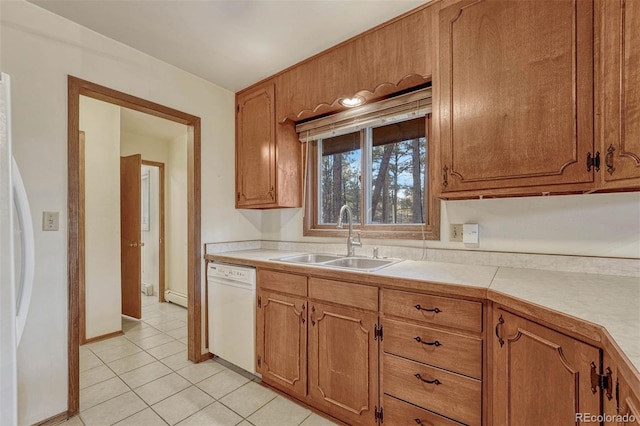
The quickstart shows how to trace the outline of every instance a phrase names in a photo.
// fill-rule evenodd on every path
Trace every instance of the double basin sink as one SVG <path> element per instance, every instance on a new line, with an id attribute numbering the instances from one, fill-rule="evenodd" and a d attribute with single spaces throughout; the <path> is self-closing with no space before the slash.
<path id="1" fill-rule="evenodd" d="M 402 259 L 380 258 L 376 258 L 349 256 L 345 256 L 326 254 L 301 254 L 282 257 L 273 260 L 285 262 L 318 266 L 369 272 L 375 271 L 399 262 Z"/>

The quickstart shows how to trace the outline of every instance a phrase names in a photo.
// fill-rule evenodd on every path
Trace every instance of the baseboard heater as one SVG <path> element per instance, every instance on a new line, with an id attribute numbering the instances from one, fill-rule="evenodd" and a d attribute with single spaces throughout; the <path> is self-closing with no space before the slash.
<path id="1" fill-rule="evenodd" d="M 165 293 L 165 299 L 167 302 L 171 302 L 178 305 L 182 306 L 186 308 L 188 307 L 188 303 L 187 296 L 177 292 L 170 290 L 166 290 Z"/>

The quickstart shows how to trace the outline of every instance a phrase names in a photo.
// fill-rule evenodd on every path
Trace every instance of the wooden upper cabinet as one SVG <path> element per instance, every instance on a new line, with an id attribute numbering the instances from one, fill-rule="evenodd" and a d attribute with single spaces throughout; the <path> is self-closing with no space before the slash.
<path id="1" fill-rule="evenodd" d="M 337 102 L 342 98 L 359 94 L 368 100 L 377 99 L 390 94 L 425 83 L 430 79 L 432 72 L 433 53 L 431 48 L 432 34 L 432 15 L 434 6 L 430 5 L 378 27 L 324 52 L 276 76 L 278 101 L 277 114 L 278 121 L 290 120 L 297 121 L 345 109 Z"/>
<path id="2" fill-rule="evenodd" d="M 459 191 L 473 191 L 474 195 L 527 194 L 528 188 L 561 185 L 566 189 L 578 190 L 593 186 L 594 166 L 587 167 L 587 158 L 594 156 L 593 143 L 593 1 L 564 0 L 543 2 L 496 0 L 466 0 L 440 10 L 439 20 L 439 90 L 441 157 L 440 174 L 443 194 Z"/>
<path id="3" fill-rule="evenodd" d="M 600 366 L 600 350 L 587 344 L 500 309 L 495 309 L 493 316 L 495 331 L 492 344 L 493 350 L 493 421 L 489 424 L 500 425 L 523 425 L 528 424 L 551 425 L 571 425 L 580 423 L 576 420 L 576 413 L 590 413 L 597 416 L 600 412 L 601 391 L 592 392 L 591 381 L 591 364 L 595 363 L 598 373 Z"/>
<path id="4" fill-rule="evenodd" d="M 602 145 L 604 188 L 640 186 L 640 6 L 640 2 L 636 0 L 613 0 L 602 2 L 603 11 L 601 25 L 601 82 L 603 137 Z"/>
<path id="5" fill-rule="evenodd" d="M 275 86 L 273 80 L 261 85 L 239 93 L 236 98 L 236 208 L 258 208 L 301 207 L 301 201 L 300 158 L 301 153 L 300 144 L 292 124 L 276 124 L 275 107 L 276 109 Z"/>

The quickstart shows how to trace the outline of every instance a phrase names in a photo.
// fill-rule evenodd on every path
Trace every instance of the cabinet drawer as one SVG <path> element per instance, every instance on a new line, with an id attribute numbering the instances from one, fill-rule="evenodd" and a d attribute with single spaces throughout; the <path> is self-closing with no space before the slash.
<path id="1" fill-rule="evenodd" d="M 478 338 L 465 336 L 432 328 L 386 319 L 383 321 L 384 329 L 383 350 L 386 352 L 467 375 L 478 379 L 482 379 L 482 340 Z"/>
<path id="2" fill-rule="evenodd" d="M 385 393 L 469 425 L 481 425 L 481 395 L 482 387 L 480 381 L 453 373 L 387 354 L 383 354 L 383 389 Z M 426 383 L 426 381 L 436 381 L 435 383 Z"/>
<path id="3" fill-rule="evenodd" d="M 378 287 L 370 286 L 317 278 L 309 278 L 309 297 L 320 300 L 367 310 L 378 311 Z"/>
<path id="4" fill-rule="evenodd" d="M 390 425 L 419 425 L 442 426 L 461 426 L 461 424 L 415 406 L 387 395 L 383 395 L 382 404 L 384 411 L 384 423 Z"/>
<path id="5" fill-rule="evenodd" d="M 475 332 L 482 332 L 482 303 L 416 293 L 388 290 L 382 290 L 382 312 L 386 315 L 390 315 L 405 319 L 417 320 L 437 325 L 447 326 Z"/>
<path id="6" fill-rule="evenodd" d="M 307 277 L 299 275 L 263 270 L 257 270 L 257 283 L 259 288 L 281 292 L 303 297 L 307 297 Z"/>

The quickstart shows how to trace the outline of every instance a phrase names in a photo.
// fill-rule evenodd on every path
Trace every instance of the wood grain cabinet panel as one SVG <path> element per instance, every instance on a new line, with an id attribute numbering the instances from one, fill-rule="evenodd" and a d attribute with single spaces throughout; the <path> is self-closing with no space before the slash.
<path id="1" fill-rule="evenodd" d="M 621 373 L 619 369 L 616 370 L 617 381 L 616 385 L 617 389 L 616 396 L 616 410 L 614 411 L 607 412 L 607 414 L 615 414 L 621 416 L 615 419 L 616 421 L 615 425 L 620 426 L 640 426 L 640 388 L 633 389 Z"/>
<path id="2" fill-rule="evenodd" d="M 511 193 L 526 193 L 526 187 L 572 184 L 574 188 L 593 188 L 595 168 L 586 166 L 587 158 L 595 155 L 593 133 L 593 1 L 563 0 L 546 2 L 495 0 L 466 0 L 440 10 L 439 24 L 440 130 L 442 164 L 439 169 L 444 197 L 450 192 L 471 191 L 476 195 L 491 195 L 491 190 L 520 188 Z"/>
<path id="3" fill-rule="evenodd" d="M 600 414 L 601 391 L 592 392 L 591 383 L 591 363 L 596 364 L 599 373 L 600 363 L 600 349 L 500 309 L 495 309 L 493 315 L 495 330 L 493 345 L 493 425 L 553 424 L 577 424 L 576 413 Z"/>
<path id="4" fill-rule="evenodd" d="M 257 371 L 261 374 L 264 381 L 288 393 L 302 398 L 306 397 L 307 379 L 307 301 L 302 298 L 278 294 L 260 289 L 258 296 L 257 313 Z"/>
<path id="5" fill-rule="evenodd" d="M 349 424 L 375 424 L 375 408 L 378 402 L 378 343 L 374 336 L 377 314 L 363 312 L 349 308 L 342 308 L 311 302 L 309 316 L 309 394 L 313 405 Z"/>
<path id="6" fill-rule="evenodd" d="M 381 309 L 385 315 L 401 319 L 419 321 L 441 326 L 445 326 L 478 333 L 482 331 L 482 303 L 417 293 L 383 289 L 381 297 Z"/>
<path id="7" fill-rule="evenodd" d="M 603 111 L 603 146 L 602 144 L 604 186 L 609 188 L 626 187 L 640 187 L 640 8 L 640 3 L 636 0 L 613 0 L 602 2 L 601 57 L 602 62 L 601 75 Z"/>
<path id="8" fill-rule="evenodd" d="M 385 425 L 402 426 L 408 425 L 439 426 L 460 426 L 460 423 L 451 420 L 431 412 L 388 395 L 382 395 L 383 420 Z"/>
<path id="9" fill-rule="evenodd" d="M 465 336 L 429 327 L 420 326 L 393 320 L 385 319 L 383 323 L 384 337 L 382 344 L 384 352 L 396 355 L 466 375 L 478 379 L 482 379 L 482 361 L 483 347 L 481 338 Z"/>
<path id="10" fill-rule="evenodd" d="M 481 381 L 460 375 L 388 354 L 383 354 L 383 377 L 384 393 L 398 398 L 468 425 L 480 425 L 482 416 L 482 385 Z M 526 424 L 528 423 L 511 423 L 515 425 Z"/>
<path id="11" fill-rule="evenodd" d="M 360 94 L 368 100 L 373 100 L 426 83 L 431 78 L 434 53 L 432 47 L 432 14 L 435 6 L 428 6 L 415 11 L 407 15 L 357 36 L 285 71 L 276 77 L 278 103 L 277 108 L 278 122 L 288 120 L 299 121 L 345 109 L 338 103 L 339 99 Z"/>
<path id="12" fill-rule="evenodd" d="M 266 83 L 236 95 L 236 208 L 260 208 L 301 207 L 301 150 L 297 135 L 292 124 L 276 124 L 276 114 L 275 83 L 271 80 Z"/>

